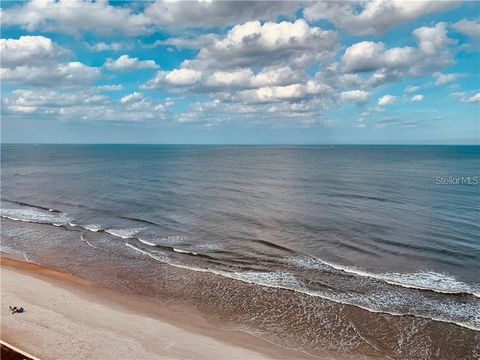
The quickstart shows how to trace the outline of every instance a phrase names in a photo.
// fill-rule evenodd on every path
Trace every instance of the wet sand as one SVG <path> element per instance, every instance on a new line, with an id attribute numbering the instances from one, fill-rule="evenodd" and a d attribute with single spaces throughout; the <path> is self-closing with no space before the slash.
<path id="1" fill-rule="evenodd" d="M 87 281 L 74 276 L 66 272 L 18 260 L 1 255 L 1 339 L 33 355 L 43 359 L 73 358 L 80 359 L 111 359 L 115 358 L 158 359 L 294 359 L 313 358 L 303 353 L 283 348 L 242 332 L 217 329 L 208 323 L 200 315 L 187 312 L 180 308 L 161 307 L 143 298 L 118 293 L 112 290 L 96 287 Z M 25 313 L 12 315 L 7 307 L 11 304 L 25 307 Z"/>

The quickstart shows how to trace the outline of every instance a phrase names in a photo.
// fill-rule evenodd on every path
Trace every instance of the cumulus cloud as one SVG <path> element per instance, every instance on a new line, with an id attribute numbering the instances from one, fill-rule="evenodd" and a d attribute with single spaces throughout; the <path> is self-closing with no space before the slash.
<path id="1" fill-rule="evenodd" d="M 69 63 L 59 64 L 55 66 L 43 67 L 19 66 L 12 68 L 1 68 L 0 77 L 3 81 L 18 82 L 27 84 L 51 87 L 73 85 L 87 84 L 91 82 L 100 75 L 99 69 L 94 67 L 90 67 L 79 62 L 67 62 Z"/>
<path id="2" fill-rule="evenodd" d="M 204 76 L 203 71 L 187 68 L 181 68 L 170 71 L 162 71 L 158 72 L 155 78 L 146 83 L 144 88 L 151 89 L 167 84 L 175 86 L 183 86 L 197 84 L 196 89 L 200 91 L 219 91 L 227 89 L 246 89 L 274 85 L 287 85 L 296 82 L 300 79 L 299 73 L 288 67 L 267 67 L 255 74 L 250 68 L 238 68 L 231 70 L 217 70 Z"/>
<path id="3" fill-rule="evenodd" d="M 480 102 L 480 93 L 473 94 L 473 96 L 471 92 L 468 93 L 463 91 L 459 91 L 461 92 L 456 92 L 452 93 L 453 96 L 457 98 L 460 102 L 467 103 L 475 103 Z"/>
<path id="4" fill-rule="evenodd" d="M 439 22 L 434 26 L 429 27 L 425 26 L 416 29 L 411 33 L 416 37 L 419 44 L 420 51 L 422 49 L 423 54 L 430 55 L 436 55 L 440 53 L 448 44 L 453 42 L 448 37 L 446 28 L 447 24 L 443 22 Z"/>
<path id="5" fill-rule="evenodd" d="M 129 103 L 137 101 L 143 98 L 143 94 L 138 92 L 134 92 L 132 93 L 127 95 L 121 98 L 120 101 L 122 103 Z"/>
<path id="6" fill-rule="evenodd" d="M 65 58 L 70 55 L 69 51 L 57 45 L 50 39 L 43 36 L 22 36 L 18 39 L 0 39 L 1 64 L 0 77 L 3 81 L 10 82 L 18 82 L 32 85 L 51 86 L 74 85 L 89 83 L 101 74 L 98 68 L 88 66 L 79 62 L 73 61 L 65 63 L 60 62 Z"/>
<path id="7" fill-rule="evenodd" d="M 480 18 L 475 20 L 471 20 L 463 19 L 453 24 L 452 27 L 457 31 L 465 35 L 469 36 L 473 38 L 479 38 L 480 36 Z"/>
<path id="8" fill-rule="evenodd" d="M 367 71 L 371 71 L 383 68 L 386 69 L 403 69 L 413 67 L 410 72 L 415 74 L 422 65 L 417 63 L 427 63 L 427 65 L 447 65 L 451 60 L 449 55 L 443 52 L 446 46 L 450 42 L 446 34 L 446 23 L 439 23 L 432 27 L 422 27 L 414 30 L 413 34 L 417 39 L 419 48 L 409 47 L 399 47 L 388 49 L 385 48 L 385 44 L 381 42 L 363 41 L 352 45 L 346 49 L 342 59 L 346 72 Z M 438 59 L 438 56 L 443 57 L 447 59 Z"/>
<path id="9" fill-rule="evenodd" d="M 219 87 L 242 87 L 244 88 L 249 86 L 253 73 L 251 69 L 239 69 L 231 71 L 216 71 L 208 77 L 206 81 L 206 85 L 214 88 Z"/>
<path id="10" fill-rule="evenodd" d="M 480 92 L 478 93 L 476 93 L 476 94 L 469 97 L 465 100 L 466 102 L 475 103 L 479 103 L 480 101 Z"/>
<path id="11" fill-rule="evenodd" d="M 150 80 L 145 84 L 142 87 L 146 89 L 153 89 L 161 87 L 162 85 L 185 86 L 192 85 L 199 81 L 202 77 L 202 73 L 198 70 L 183 68 L 175 69 L 171 71 L 159 71 L 154 78 Z"/>
<path id="12" fill-rule="evenodd" d="M 143 7 L 132 6 L 131 4 L 112 4 L 105 0 L 97 1 L 80 0 L 76 1 L 62 0 L 31 0 L 31 1 L 6 8 L 2 12 L 2 25 L 17 25 L 28 31 L 60 31 L 76 35 L 82 32 L 90 32 L 102 35 L 120 34 L 130 36 L 136 36 L 150 33 L 159 28 L 167 28 L 171 31 L 176 29 L 189 28 L 223 26 L 230 25 L 255 19 L 268 20 L 276 20 L 279 15 L 293 16 L 302 3 L 293 1 L 178 1 L 158 0 Z"/>
<path id="13" fill-rule="evenodd" d="M 175 69 L 165 74 L 165 81 L 172 85 L 179 85 L 181 86 L 186 85 L 190 85 L 200 80 L 201 76 L 202 76 L 201 72 L 193 69 Z"/>
<path id="14" fill-rule="evenodd" d="M 198 39 L 172 39 L 161 43 L 179 46 L 200 46 L 198 53 L 193 59 L 184 61 L 179 68 L 169 71 L 159 71 L 154 78 L 143 85 L 142 89 L 176 89 L 197 94 L 204 93 L 221 102 L 223 106 L 215 106 L 216 113 L 228 105 L 228 109 L 247 116 L 241 109 L 241 105 L 249 108 L 253 106 L 257 110 L 250 112 L 260 118 L 267 104 L 275 103 L 274 108 L 283 109 L 279 112 L 286 117 L 299 117 L 303 119 L 317 113 L 314 103 L 321 107 L 335 97 L 332 87 L 320 79 L 315 79 L 305 71 L 307 66 L 316 63 L 328 63 L 333 60 L 338 47 L 336 31 L 325 31 L 318 27 L 312 27 L 304 19 L 295 21 L 269 22 L 251 21 L 235 26 L 224 35 L 205 35 Z M 200 109 L 196 108 L 191 111 L 189 116 L 182 117 L 182 121 L 191 121 L 206 117 L 199 115 Z M 287 108 L 292 109 L 292 114 L 288 114 Z"/>
<path id="15" fill-rule="evenodd" d="M 93 89 L 84 89 L 74 92 L 58 91 L 47 88 L 35 88 L 33 89 L 17 89 L 2 98 L 2 113 L 14 117 L 24 118 L 29 116 L 33 117 L 44 116 L 73 121 L 109 121 L 120 122 L 147 121 L 157 119 L 164 119 L 171 105 L 171 101 L 158 102 L 150 101 L 138 93 L 133 93 L 126 96 L 124 101 L 114 101 L 109 97 L 98 93 Z"/>
<path id="16" fill-rule="evenodd" d="M 416 92 L 417 91 L 421 89 L 421 87 L 420 86 L 416 86 L 410 85 L 406 87 L 404 91 L 408 93 Z"/>
<path id="17" fill-rule="evenodd" d="M 436 77 L 435 85 L 441 86 L 442 85 L 446 85 L 444 84 L 450 83 L 458 79 L 461 75 L 462 74 L 455 73 L 443 74 L 438 72 L 434 74 L 435 79 Z"/>
<path id="18" fill-rule="evenodd" d="M 0 55 L 2 67 L 11 68 L 21 66 L 48 65 L 57 62 L 65 57 L 69 56 L 70 52 L 54 43 L 51 39 L 43 36 L 22 36 L 17 39 L 0 39 Z"/>
<path id="19" fill-rule="evenodd" d="M 388 82 L 396 80 L 406 75 L 416 77 L 431 73 L 440 69 L 453 63 L 453 55 L 447 46 L 453 42 L 447 36 L 446 23 L 438 23 L 431 27 L 422 27 L 415 29 L 412 33 L 418 42 L 418 47 L 396 47 L 388 49 L 383 42 L 363 41 L 354 44 L 347 48 L 342 57 L 342 64 L 344 72 L 349 73 L 363 73 L 373 72 L 367 83 L 371 86 L 376 86 Z"/>
<path id="20" fill-rule="evenodd" d="M 378 99 L 377 104 L 379 106 L 384 106 L 389 105 L 395 102 L 396 98 L 395 96 L 391 95 L 385 95 Z"/>
<path id="21" fill-rule="evenodd" d="M 106 1 L 90 1 L 82 0 L 78 1 L 60 0 L 32 0 L 28 2 L 2 9 L 1 17 L 3 26 L 14 25 L 20 26 L 27 31 L 59 31 L 77 35 L 81 31 L 105 34 L 118 33 L 131 36 L 147 33 L 150 29 L 151 21 L 142 13 L 135 13 L 129 6 L 117 6 L 111 5 Z"/>
<path id="22" fill-rule="evenodd" d="M 264 68 L 256 74 L 249 68 L 236 69 L 229 71 L 216 71 L 209 75 L 205 81 L 204 86 L 211 89 L 222 89 L 226 88 L 235 89 L 241 89 L 256 88 L 268 86 L 285 86 L 300 81 L 301 77 L 299 72 L 293 70 L 287 66 L 282 67 L 268 67 Z"/>
<path id="23" fill-rule="evenodd" d="M 128 71 L 142 69 L 156 69 L 160 67 L 152 60 L 140 60 L 137 58 L 132 58 L 127 55 L 123 55 L 115 60 L 108 58 L 103 66 L 109 70 Z"/>
<path id="24" fill-rule="evenodd" d="M 145 15 L 155 24 L 162 27 L 176 28 L 189 27 L 207 27 L 233 25 L 255 19 L 268 20 L 276 20 L 279 15 L 294 16 L 296 11 L 302 3 L 294 1 L 187 1 L 157 1 L 146 8 Z"/>
<path id="25" fill-rule="evenodd" d="M 459 3 L 452 1 L 420 0 L 415 1 L 393 0 L 376 0 L 374 1 L 320 1 L 308 4 L 304 10 L 304 14 L 307 20 L 313 21 L 318 20 L 326 20 L 331 22 L 337 27 L 356 35 L 379 34 L 398 24 L 413 20 L 427 14 L 447 9 Z"/>
<path id="26" fill-rule="evenodd" d="M 311 80 L 303 84 L 294 84 L 283 86 L 262 87 L 257 89 L 249 90 L 245 90 L 230 96 L 232 100 L 238 99 L 246 103 L 268 103 L 282 101 L 288 101 L 301 99 L 322 93 L 330 92 L 331 88 L 327 85 L 317 83 Z"/>
<path id="27" fill-rule="evenodd" d="M 100 1 L 35 0 L 6 7 L 2 12 L 2 26 L 17 25 L 28 31 L 60 31 L 77 36 L 84 32 L 89 33 L 83 43 L 84 50 L 113 52 L 100 69 L 72 60 L 72 54 L 44 36 L 26 36 L 16 39 L 1 39 L 2 80 L 18 82 L 28 86 L 42 86 L 42 91 L 52 96 L 52 86 L 76 86 L 76 104 L 72 99 L 74 95 L 57 91 L 58 101 L 22 103 L 21 97 L 41 97 L 41 92 L 32 87 L 35 94 L 13 94 L 5 99 L 6 109 L 13 113 L 28 115 L 50 112 L 64 117 L 93 119 L 153 119 L 168 108 L 167 104 L 153 101 L 147 89 L 157 89 L 190 98 L 201 97 L 202 101 L 186 106 L 188 111 L 176 117 L 179 122 L 203 121 L 218 125 L 219 120 L 239 116 L 257 121 L 280 118 L 310 124 L 320 120 L 324 111 L 349 102 L 361 105 L 369 101 L 371 88 L 409 76 L 417 77 L 435 74 L 432 82 L 421 87 L 450 83 L 457 74 L 442 74 L 443 68 L 453 63 L 454 43 L 447 35 L 447 29 L 474 36 L 477 20 L 463 20 L 451 25 L 439 23 L 421 27 L 412 32 L 413 45 L 393 47 L 376 39 L 358 40 L 339 54 L 341 44 L 336 30 L 326 30 L 312 20 L 326 20 L 354 34 L 378 34 L 396 25 L 452 6 L 452 2 L 382 0 L 347 2 L 324 1 L 317 3 L 282 2 L 204 1 L 194 2 L 172 1 L 157 1 L 141 5 Z M 136 91 L 105 99 L 106 92 L 123 90 L 123 85 L 78 86 L 89 85 L 105 71 L 104 83 L 119 76 L 104 70 L 160 69 L 155 60 L 141 60 L 133 54 L 124 55 L 135 42 L 124 37 L 145 35 L 158 30 L 169 33 L 170 39 L 156 41 L 153 45 L 136 43 L 146 49 L 163 46 L 162 51 L 174 51 L 189 47 L 188 57 L 174 69 L 159 71 Z M 408 86 L 402 99 L 412 102 L 423 101 L 419 86 Z M 386 95 L 377 100 L 379 111 L 396 100 L 394 95 Z M 478 94 L 468 93 L 459 101 L 474 102 Z M 124 38 L 104 38 L 93 44 L 94 39 L 120 33 Z M 302 6 L 310 23 L 297 17 Z M 192 28 L 182 32 L 183 37 L 176 37 L 176 31 L 183 28 Z M 198 30 L 213 27 L 211 34 Z M 82 101 L 91 103 L 90 109 L 82 105 Z"/>
<path id="28" fill-rule="evenodd" d="M 212 37 L 208 43 L 200 50 L 193 66 L 206 66 L 215 62 L 221 66 L 262 66 L 275 64 L 281 62 L 288 62 L 293 65 L 306 66 L 326 55 L 333 54 L 337 46 L 337 35 L 335 31 L 326 31 L 316 27 L 311 27 L 303 18 L 293 22 L 284 21 L 280 23 L 253 21 L 234 26 L 224 37 Z"/>
<path id="29" fill-rule="evenodd" d="M 185 123 L 198 122 L 202 123 L 206 126 L 216 126 L 228 121 L 239 119 L 247 120 L 256 123 L 269 123 L 275 126 L 282 126 L 282 124 L 294 123 L 301 126 L 310 126 L 317 123 L 322 123 L 327 125 L 329 122 L 323 118 L 322 112 L 333 105 L 322 97 L 313 97 L 306 99 L 297 99 L 293 102 L 289 102 L 280 100 L 272 101 L 262 101 L 255 97 L 251 98 L 251 102 L 247 102 L 245 99 L 237 102 L 227 101 L 217 98 L 207 102 L 198 102 L 191 105 L 187 112 L 180 114 L 176 117 L 176 121 Z M 280 124 L 278 119 L 282 119 Z"/>
<path id="30" fill-rule="evenodd" d="M 340 97 L 342 101 L 350 101 L 355 103 L 362 104 L 366 103 L 369 99 L 369 93 L 365 91 L 361 90 L 350 90 L 352 91 L 347 91 L 341 92 Z"/>
<path id="31" fill-rule="evenodd" d="M 40 112 L 45 114 L 58 112 L 63 108 L 67 108 L 75 106 L 88 106 L 103 105 L 108 101 L 108 97 L 86 92 L 74 93 L 61 93 L 48 89 L 18 89 L 12 91 L 9 95 L 3 98 L 3 104 L 7 110 L 16 113 L 29 113 Z"/>
<path id="32" fill-rule="evenodd" d="M 103 91 L 119 91 L 124 89 L 123 85 L 119 84 L 115 84 L 117 85 L 101 85 L 96 87 L 98 90 Z"/>
<path id="33" fill-rule="evenodd" d="M 124 50 L 131 47 L 130 46 L 130 45 L 125 43 L 119 42 L 108 42 L 110 43 L 102 42 L 98 42 L 100 43 L 90 44 L 86 44 L 87 48 L 93 51 L 99 52 L 110 51 L 117 51 Z"/>

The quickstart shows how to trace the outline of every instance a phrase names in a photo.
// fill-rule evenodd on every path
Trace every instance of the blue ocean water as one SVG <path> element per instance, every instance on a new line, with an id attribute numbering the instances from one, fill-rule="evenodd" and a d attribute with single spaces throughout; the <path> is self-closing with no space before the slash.
<path id="1" fill-rule="evenodd" d="M 31 259 L 39 256 L 38 246 L 51 246 L 41 233 L 32 241 L 32 232 L 47 231 L 50 239 L 55 230 L 71 235 L 72 245 L 81 240 L 91 248 L 113 251 L 118 255 L 145 257 L 180 268 L 210 273 L 264 287 L 282 288 L 341 304 L 349 304 L 369 311 L 437 320 L 457 324 L 466 329 L 480 330 L 480 222 L 480 146 L 193 146 L 129 145 L 1 145 L 2 213 L 2 250 L 23 255 Z"/>

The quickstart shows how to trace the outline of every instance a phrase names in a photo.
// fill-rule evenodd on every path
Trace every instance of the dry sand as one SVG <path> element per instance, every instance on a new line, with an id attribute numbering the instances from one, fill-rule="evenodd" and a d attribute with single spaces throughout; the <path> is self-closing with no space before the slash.
<path id="1" fill-rule="evenodd" d="M 91 284 L 68 273 L 24 262 L 1 256 L 1 339 L 17 347 L 42 359 L 243 359 L 287 359 L 312 358 L 303 353 L 283 348 L 242 332 L 217 329 L 209 324 L 199 315 L 159 306 L 143 299 L 92 286 Z M 8 305 L 24 306 L 26 313 L 11 315 Z"/>

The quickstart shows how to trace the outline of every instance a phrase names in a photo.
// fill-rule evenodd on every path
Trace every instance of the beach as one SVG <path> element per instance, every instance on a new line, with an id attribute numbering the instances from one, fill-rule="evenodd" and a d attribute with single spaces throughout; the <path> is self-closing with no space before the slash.
<path id="1" fill-rule="evenodd" d="M 116 358 L 147 359 L 270 359 L 314 358 L 302 353 L 285 349 L 239 331 L 220 330 L 210 325 L 198 315 L 175 309 L 160 308 L 152 305 L 147 300 L 96 287 L 90 283 L 66 272 L 28 263 L 1 255 L 1 339 L 41 359 L 53 359 L 66 358 L 85 359 L 112 359 Z M 25 313 L 12 315 L 8 308 L 10 304 L 25 307 Z"/>

